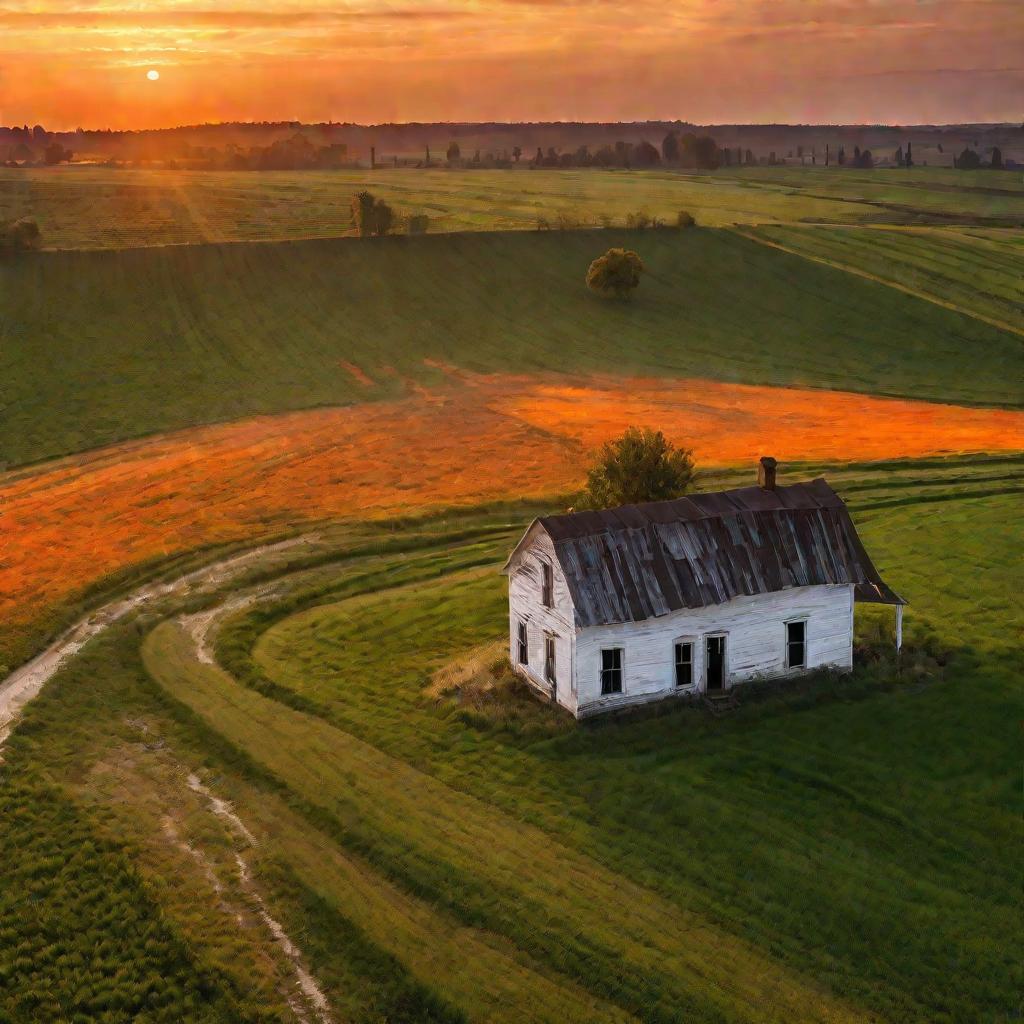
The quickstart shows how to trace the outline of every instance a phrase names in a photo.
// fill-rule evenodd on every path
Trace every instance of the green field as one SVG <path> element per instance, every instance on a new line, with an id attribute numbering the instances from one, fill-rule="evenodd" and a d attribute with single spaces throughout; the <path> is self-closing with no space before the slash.
<path id="1" fill-rule="evenodd" d="M 526 520 L 500 511 L 402 525 L 326 527 L 311 550 L 271 556 L 219 591 L 150 609 L 88 648 L 34 701 L 4 754 L 5 856 L 0 859 L 0 1020 L 288 1020 L 286 968 L 259 924 L 236 925 L 253 907 L 232 858 L 243 855 L 274 917 L 295 937 L 338 1018 L 355 1021 L 833 1021 L 952 1022 L 1012 1020 L 1020 981 L 1017 871 L 1007 852 L 1018 829 L 1017 727 L 1020 711 L 1019 511 L 1024 462 L 1008 456 L 824 469 L 848 500 L 881 572 L 910 602 L 904 670 L 898 678 L 882 657 L 841 682 L 824 677 L 749 701 L 723 721 L 680 706 L 582 726 L 514 694 L 505 705 L 471 706 L 426 694 L 433 671 L 504 633 L 504 583 L 495 570 Z M 201 661 L 175 614 L 271 586 L 254 610 L 224 611 L 213 665 Z M 184 782 L 190 771 L 232 804 L 258 844 L 240 841 Z M 883 653 L 892 620 L 867 612 L 857 620 L 860 641 Z M 131 927 L 115 936 L 106 927 L 127 908 Z"/>
<path id="2" fill-rule="evenodd" d="M 800 227 L 789 225 L 767 225 L 747 230 L 750 236 L 760 238 L 833 266 L 871 276 L 1006 327 L 1024 336 L 1024 232 L 974 228 L 920 228 Z"/>
<path id="3" fill-rule="evenodd" d="M 1021 337 L 916 297 L 724 231 L 699 229 L 690 231 L 506 233 L 364 240 L 344 239 L 261 245 L 202 246 L 92 253 L 37 253 L 0 265 L 0 370 L 5 390 L 0 416 L 0 460 L 20 464 L 158 431 L 263 413 L 391 396 L 403 392 L 402 378 L 432 384 L 442 376 L 422 363 L 426 356 L 472 370 L 525 374 L 610 372 L 815 386 L 969 404 L 1020 405 L 1023 372 Z M 637 298 L 629 303 L 606 302 L 588 292 L 582 280 L 590 260 L 612 244 L 636 247 L 648 269 Z M 342 362 L 359 366 L 375 382 L 368 388 L 353 378 Z"/>
<path id="4" fill-rule="evenodd" d="M 39 222 L 46 246 L 58 248 L 111 248 L 194 242 L 253 241 L 335 236 L 350 231 L 349 204 L 352 194 L 365 187 L 392 203 L 401 214 L 426 213 L 433 232 L 535 229 L 539 217 L 554 222 L 561 216 L 584 225 L 600 226 L 606 217 L 621 227 L 627 214 L 640 210 L 672 222 L 680 209 L 689 210 L 706 226 L 776 222 L 989 224 L 995 226 L 1024 226 L 1024 186 L 1018 173 L 924 168 L 859 171 L 835 168 L 767 168 L 723 169 L 710 175 L 664 171 L 486 171 L 400 170 L 314 172 L 226 172 L 111 169 L 85 166 L 44 169 L 0 170 L 0 218 L 34 215 Z"/>

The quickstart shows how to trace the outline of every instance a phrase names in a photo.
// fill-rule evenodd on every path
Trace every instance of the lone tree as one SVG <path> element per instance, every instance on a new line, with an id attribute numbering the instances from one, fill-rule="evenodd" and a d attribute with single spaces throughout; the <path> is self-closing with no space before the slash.
<path id="1" fill-rule="evenodd" d="M 449 145 L 446 154 L 448 162 L 451 163 L 457 162 L 460 158 L 461 154 L 461 150 L 459 144 L 454 140 Z"/>
<path id="2" fill-rule="evenodd" d="M 38 248 L 41 242 L 41 233 L 36 221 L 31 218 L 25 217 L 8 221 L 0 221 L 0 252 L 18 252 Z"/>
<path id="3" fill-rule="evenodd" d="M 378 199 L 374 206 L 374 219 L 373 230 L 374 234 L 381 236 L 386 235 L 391 229 L 394 223 L 395 218 L 393 209 L 390 205 Z"/>
<path id="4" fill-rule="evenodd" d="M 588 473 L 585 501 L 593 508 L 609 508 L 627 504 L 670 499 L 682 496 L 695 480 L 695 468 L 691 451 L 677 448 L 668 441 L 660 431 L 630 427 L 620 437 L 605 444 L 595 464 Z"/>
<path id="5" fill-rule="evenodd" d="M 73 152 L 55 141 L 44 148 L 44 162 L 51 167 L 62 162 L 66 162 L 70 163 L 73 158 Z"/>
<path id="6" fill-rule="evenodd" d="M 372 235 L 386 235 L 393 225 L 395 220 L 392 208 L 382 200 L 377 200 L 369 191 L 362 191 L 354 195 L 351 201 L 351 207 L 353 223 L 361 237 L 368 237 Z"/>
<path id="7" fill-rule="evenodd" d="M 618 248 L 611 248 L 602 256 L 597 258 L 591 263 L 586 276 L 586 283 L 591 290 L 606 296 L 613 296 L 620 299 L 626 298 L 638 287 L 644 266 L 640 257 L 635 251 Z"/>
<path id="8" fill-rule="evenodd" d="M 661 163 L 661 156 L 657 148 L 647 141 L 642 141 L 632 150 L 632 157 L 634 165 L 638 167 L 652 167 Z"/>
<path id="9" fill-rule="evenodd" d="M 958 157 L 954 157 L 954 166 L 960 169 L 969 170 L 974 170 L 981 167 L 981 158 L 977 152 L 969 148 L 965 148 Z"/>
<path id="10" fill-rule="evenodd" d="M 662 144 L 662 155 L 665 163 L 671 166 L 679 162 L 681 150 L 680 147 L 679 135 L 677 131 L 671 130 L 664 138 Z"/>
<path id="11" fill-rule="evenodd" d="M 356 194 L 351 201 L 351 208 L 353 224 L 361 237 L 366 237 L 372 235 L 375 221 L 374 212 L 376 201 L 372 194 L 364 190 Z"/>

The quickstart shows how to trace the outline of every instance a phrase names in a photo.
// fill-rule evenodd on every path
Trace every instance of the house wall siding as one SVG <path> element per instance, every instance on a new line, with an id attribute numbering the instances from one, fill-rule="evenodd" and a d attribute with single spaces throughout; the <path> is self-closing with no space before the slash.
<path id="1" fill-rule="evenodd" d="M 698 609 L 687 609 L 641 622 L 596 626 L 577 631 L 575 648 L 576 700 L 573 710 L 581 716 L 670 696 L 691 696 L 704 690 L 705 658 L 705 636 L 716 633 L 726 633 L 725 687 L 758 677 L 777 677 L 795 673 L 786 666 L 786 621 L 806 619 L 806 670 L 828 666 L 848 671 L 852 666 L 852 625 L 853 587 L 848 585 L 801 587 L 769 594 L 738 598 L 724 604 Z M 623 648 L 623 693 L 603 696 L 600 691 L 601 649 L 612 647 Z M 694 645 L 693 685 L 685 689 L 674 686 L 674 644 L 677 639 L 691 639 Z"/>
<path id="2" fill-rule="evenodd" d="M 544 677 L 545 662 L 544 639 L 548 634 L 555 637 L 556 685 L 554 695 L 556 702 L 576 714 L 577 702 L 574 686 L 575 675 L 574 671 L 576 635 L 572 602 L 565 578 L 555 557 L 554 547 L 549 536 L 541 530 L 530 545 L 523 551 L 516 564 L 509 567 L 509 653 L 512 664 L 542 693 L 551 697 L 551 687 Z M 553 568 L 553 607 L 547 609 L 542 602 L 542 561 L 547 561 Z M 527 666 L 518 665 L 518 624 L 521 620 L 527 623 L 529 661 Z"/>

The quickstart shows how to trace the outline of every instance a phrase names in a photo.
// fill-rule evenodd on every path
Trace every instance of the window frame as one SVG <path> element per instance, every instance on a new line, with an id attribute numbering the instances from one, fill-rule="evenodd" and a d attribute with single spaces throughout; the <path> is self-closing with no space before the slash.
<path id="1" fill-rule="evenodd" d="M 517 630 L 517 664 L 529 667 L 528 622 L 524 619 L 519 619 Z"/>
<path id="2" fill-rule="evenodd" d="M 542 606 L 549 609 L 554 608 L 554 576 L 552 563 L 544 559 L 540 559 L 541 569 L 541 602 Z"/>
<path id="3" fill-rule="evenodd" d="M 784 623 L 785 665 L 787 671 L 806 670 L 808 663 L 808 618 L 804 616 L 786 620 Z M 791 647 L 796 643 L 800 643 L 802 650 L 802 661 L 798 664 L 794 664 L 791 659 Z M 803 626 L 803 640 L 796 642 L 790 640 L 790 628 L 797 625 Z"/>
<path id="4" fill-rule="evenodd" d="M 625 666 L 624 647 L 619 646 L 598 649 L 600 653 L 599 675 L 600 693 L 601 697 L 621 695 L 625 693 L 625 679 L 624 670 Z M 605 682 L 606 673 L 615 673 L 618 677 L 618 689 L 606 689 Z M 617 655 L 617 664 L 609 668 L 605 667 L 605 654 Z"/>
<path id="5" fill-rule="evenodd" d="M 696 653 L 697 649 L 696 638 L 692 636 L 683 636 L 673 639 L 673 659 L 672 663 L 673 685 L 676 690 L 684 690 L 694 687 L 698 682 Z M 688 645 L 690 649 L 689 666 L 690 681 L 681 685 L 678 680 L 679 670 L 681 663 L 678 657 L 678 647 Z"/>
<path id="6" fill-rule="evenodd" d="M 553 634 L 545 633 L 544 642 L 544 677 L 546 682 L 555 685 L 557 681 L 557 659 L 556 636 Z"/>

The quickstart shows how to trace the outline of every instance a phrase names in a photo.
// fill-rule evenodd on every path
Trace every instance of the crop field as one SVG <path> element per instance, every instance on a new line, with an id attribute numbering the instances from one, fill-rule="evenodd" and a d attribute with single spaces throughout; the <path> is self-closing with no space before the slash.
<path id="1" fill-rule="evenodd" d="M 499 501 L 518 501 L 579 490 L 586 466 L 599 446 L 634 423 L 663 428 L 674 442 L 692 447 L 699 466 L 753 465 L 770 437 L 773 454 L 786 462 L 878 459 L 972 452 L 1024 451 L 1024 411 L 977 409 L 828 392 L 692 381 L 479 376 L 449 369 L 444 383 L 408 399 L 248 420 L 123 444 L 0 476 L 8 549 L 0 567 L 0 664 L 18 665 L 37 644 L 80 610 L 83 598 L 154 561 L 180 556 L 194 548 L 274 536 L 327 519 L 382 516 Z M 1014 471 L 997 460 L 991 474 L 996 482 Z"/>
<path id="2" fill-rule="evenodd" d="M 305 548 L 264 555 L 238 577 L 149 606 L 71 660 L 30 707 L 5 748 L 0 1019 L 272 1021 L 855 1021 L 944 1022 L 1012 1019 L 1019 979 L 1016 870 L 1004 853 L 1017 829 L 1016 724 L 1019 714 L 1020 563 L 1017 558 L 1020 462 L 962 458 L 822 467 L 846 498 L 883 574 L 911 601 L 902 673 L 890 663 L 891 620 L 869 611 L 857 620 L 863 663 L 851 679 L 814 678 L 750 700 L 723 721 L 682 705 L 580 726 L 514 691 L 471 702 L 431 684 L 436 675 L 504 635 L 504 583 L 495 571 L 534 509 L 467 512 L 403 523 L 324 525 Z M 295 940 L 309 987 L 262 914 Z M 112 946 L 102 923 L 131 911 L 128 932 Z M 130 969 L 119 957 L 134 942 Z"/>
<path id="3" fill-rule="evenodd" d="M 888 282 L 1009 329 L 1024 335 L 1024 232 L 1003 230 L 926 228 L 797 227 L 790 225 L 773 225 L 750 229 L 746 233 L 823 262 Z"/>
<path id="4" fill-rule="evenodd" d="M 649 375 L 826 388 L 955 403 L 1020 406 L 1024 361 L 1020 335 L 886 286 L 725 231 L 517 233 L 170 248 L 99 253 L 38 253 L 0 265 L 0 371 L 6 390 L 0 413 L 0 458 L 13 466 L 160 431 L 260 414 L 398 396 L 440 377 L 424 360 L 442 361 L 475 372 Z M 648 268 L 635 302 L 611 303 L 589 293 L 583 279 L 590 261 L 611 244 L 635 247 Z M 970 352 L 971 373 L 963 371 L 964 351 Z"/>
<path id="5" fill-rule="evenodd" d="M 47 247 L 89 249 L 203 242 L 256 241 L 338 236 L 351 231 L 349 204 L 352 194 L 365 187 L 394 205 L 400 214 L 426 213 L 435 232 L 533 230 L 541 219 L 599 227 L 608 219 L 621 227 L 627 214 L 642 211 L 671 223 L 683 208 L 708 227 L 784 222 L 843 223 L 952 223 L 1018 227 L 1024 224 L 1024 185 L 1018 172 L 964 172 L 932 168 L 860 170 L 832 168 L 725 168 L 716 172 L 555 170 L 486 171 L 402 170 L 307 172 L 214 172 L 69 167 L 44 169 L 0 169 L 0 220 L 32 213 L 38 219 Z"/>

